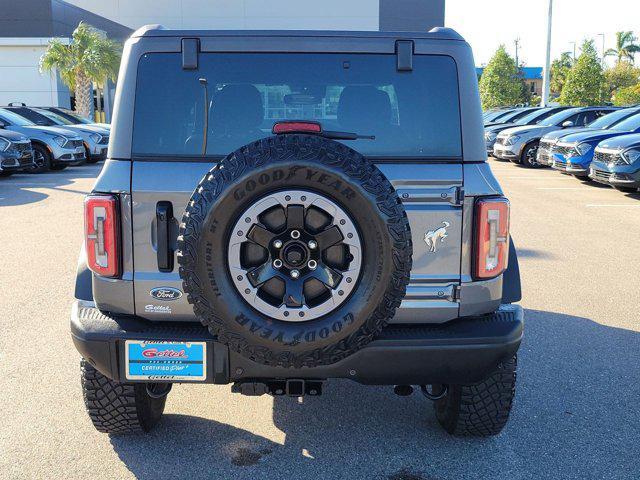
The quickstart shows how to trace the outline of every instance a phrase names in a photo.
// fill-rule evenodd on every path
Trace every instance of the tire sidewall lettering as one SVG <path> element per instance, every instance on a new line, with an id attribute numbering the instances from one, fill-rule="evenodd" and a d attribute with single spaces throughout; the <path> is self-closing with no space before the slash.
<path id="1" fill-rule="evenodd" d="M 236 188 L 233 192 L 233 198 L 237 201 L 244 201 L 252 194 L 257 191 L 261 191 L 260 187 L 277 187 L 281 184 L 287 184 L 298 179 L 303 179 L 309 182 L 329 188 L 333 193 L 347 201 L 352 201 L 356 198 L 357 192 L 354 188 L 345 182 L 345 180 L 327 170 L 321 169 L 320 166 L 315 167 L 305 166 L 293 166 L 286 170 L 278 168 L 268 172 L 259 173 L 243 182 L 240 187 Z"/>

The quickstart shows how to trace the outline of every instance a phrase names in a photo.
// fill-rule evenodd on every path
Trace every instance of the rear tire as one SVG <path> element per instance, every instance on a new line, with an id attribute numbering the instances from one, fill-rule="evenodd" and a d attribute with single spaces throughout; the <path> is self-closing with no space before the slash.
<path id="1" fill-rule="evenodd" d="M 11 175 L 16 172 L 10 171 L 4 171 L 0 172 L 0 177 L 7 177 L 11 176 Z"/>
<path id="2" fill-rule="evenodd" d="M 86 409 L 94 426 L 98 431 L 111 434 L 124 434 L 148 432 L 157 424 L 163 413 L 166 400 L 166 394 L 160 398 L 151 397 L 147 392 L 147 385 L 143 383 L 130 384 L 115 382 L 99 372 L 83 358 L 81 362 L 81 382 Z"/>
<path id="3" fill-rule="evenodd" d="M 43 173 L 49 171 L 51 168 L 52 161 L 51 156 L 47 148 L 41 145 L 37 144 L 33 144 L 34 156 L 34 166 L 28 171 L 31 173 Z"/>
<path id="4" fill-rule="evenodd" d="M 539 142 L 535 141 L 528 144 L 524 148 L 521 156 L 520 163 L 524 166 L 528 168 L 540 168 L 544 166 L 537 162 L 536 158 L 539 146 Z"/>
<path id="5" fill-rule="evenodd" d="M 515 392 L 517 357 L 516 355 L 509 360 L 500 364 L 494 372 L 484 381 L 474 385 L 450 385 L 447 395 L 434 403 L 437 420 L 448 433 L 458 436 L 474 436 L 485 437 L 498 434 L 506 425 L 512 405 Z"/>

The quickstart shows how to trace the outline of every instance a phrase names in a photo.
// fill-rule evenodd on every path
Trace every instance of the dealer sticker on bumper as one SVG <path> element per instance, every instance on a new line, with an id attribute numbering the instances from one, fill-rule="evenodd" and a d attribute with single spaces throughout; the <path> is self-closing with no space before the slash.
<path id="1" fill-rule="evenodd" d="M 206 380 L 206 342 L 167 342 L 128 340 L 125 343 L 125 358 L 126 378 L 130 380 L 181 380 L 202 381 Z"/>

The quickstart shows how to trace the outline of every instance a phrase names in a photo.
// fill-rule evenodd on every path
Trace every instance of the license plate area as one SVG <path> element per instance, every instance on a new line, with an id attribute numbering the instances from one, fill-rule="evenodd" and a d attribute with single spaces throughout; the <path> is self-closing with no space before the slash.
<path id="1" fill-rule="evenodd" d="M 207 342 L 184 342 L 149 340 L 126 340 L 124 344 L 125 356 L 125 376 L 127 380 L 144 381 L 205 381 L 207 376 Z"/>

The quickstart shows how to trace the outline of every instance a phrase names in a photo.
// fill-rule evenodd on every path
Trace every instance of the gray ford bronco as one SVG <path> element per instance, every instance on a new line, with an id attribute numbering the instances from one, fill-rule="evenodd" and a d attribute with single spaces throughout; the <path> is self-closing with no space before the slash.
<path id="1" fill-rule="evenodd" d="M 408 395 L 417 387 L 434 405 L 438 421 L 451 434 L 487 436 L 499 433 L 508 419 L 515 391 L 516 355 L 524 330 L 516 252 L 509 236 L 509 205 L 486 161 L 481 109 L 471 48 L 456 32 L 442 28 L 416 33 L 174 31 L 150 25 L 137 31 L 126 43 L 120 71 L 107 162 L 85 202 L 85 244 L 80 259 L 71 318 L 71 336 L 82 357 L 81 380 L 88 415 L 98 430 L 110 433 L 148 431 L 159 421 L 172 383 L 231 384 L 232 392 L 247 395 L 321 395 L 326 379 L 345 378 L 367 385 L 391 385 L 399 395 Z"/>

